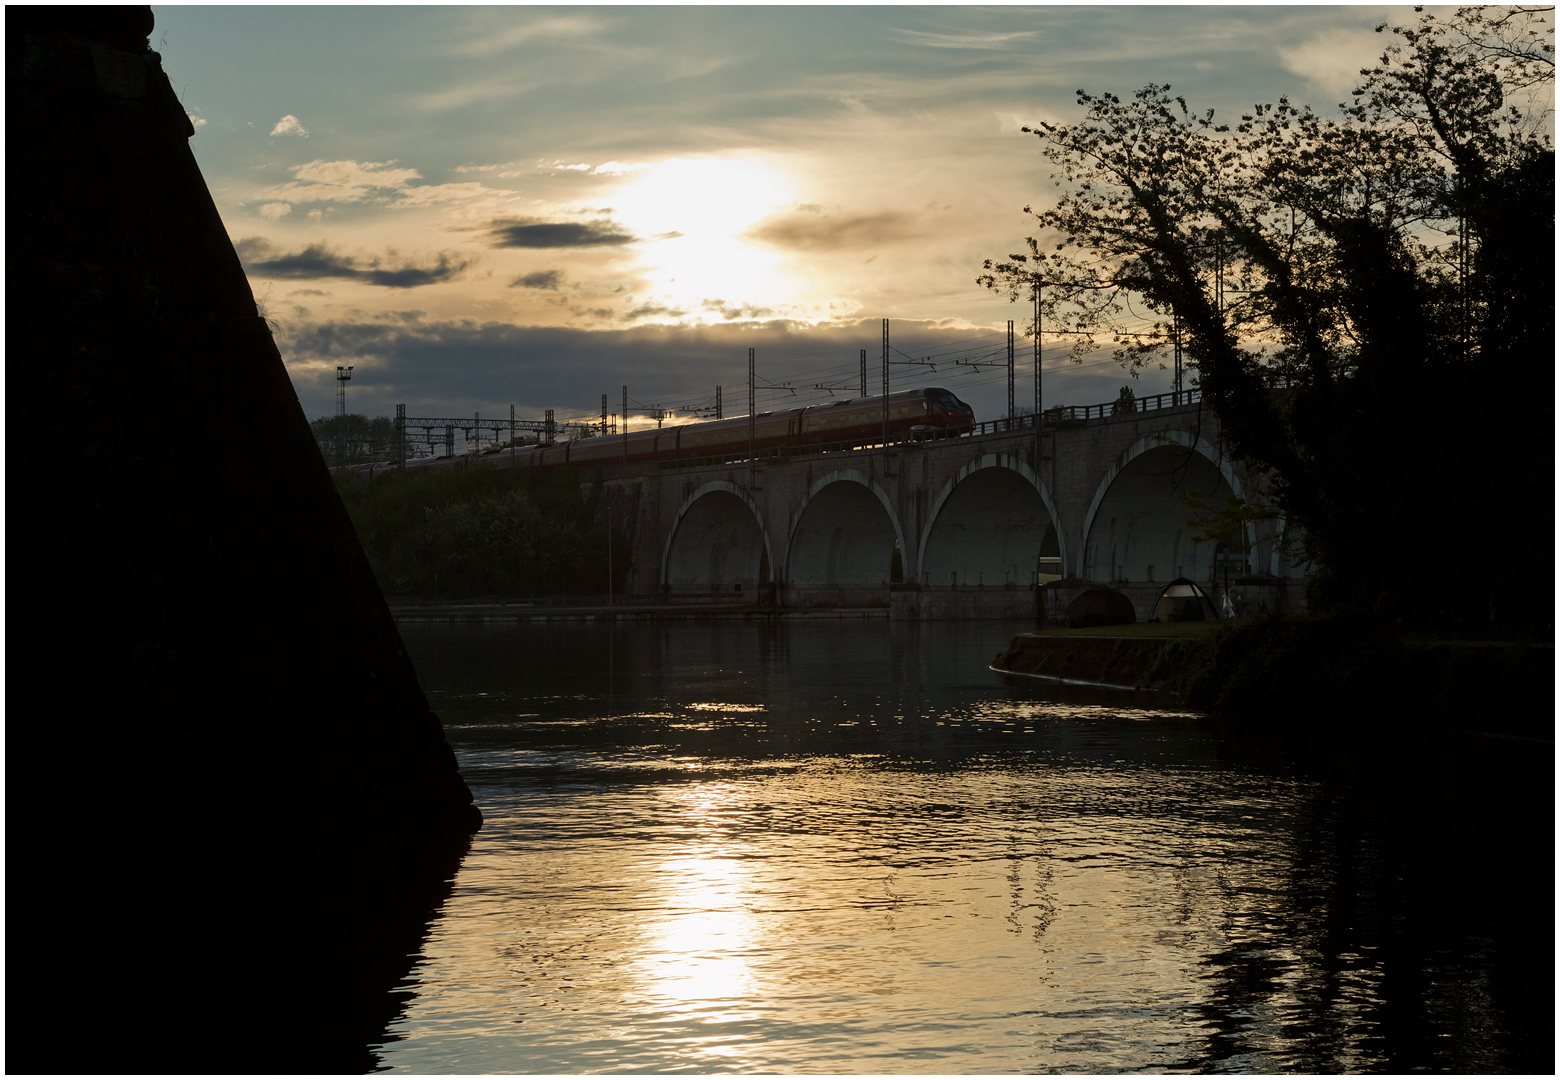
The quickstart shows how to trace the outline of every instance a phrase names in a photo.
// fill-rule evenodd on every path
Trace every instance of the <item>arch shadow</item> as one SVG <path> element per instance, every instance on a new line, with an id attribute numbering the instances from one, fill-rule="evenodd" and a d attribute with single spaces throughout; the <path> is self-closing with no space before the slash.
<path id="1" fill-rule="evenodd" d="M 1078 578 L 1084 577 L 1089 538 L 1100 508 L 1116 480 L 1133 461 L 1144 454 L 1173 444 L 1198 454 L 1215 467 L 1237 497 L 1244 498 L 1244 489 L 1238 476 L 1223 455 L 1204 439 L 1181 430 L 1172 430 L 1142 437 L 1121 453 L 1107 470 L 1097 488 L 1084 519 L 1076 565 L 1074 572 Z M 1254 539 L 1248 526 L 1245 539 L 1249 543 Z"/>
<path id="2" fill-rule="evenodd" d="M 1059 546 L 1062 568 L 1068 565 L 1065 534 L 1061 526 L 1061 520 L 1049 491 L 1032 468 L 1016 454 L 988 454 L 968 463 L 946 482 L 933 502 L 919 540 L 916 562 L 916 581 L 926 585 L 926 566 L 927 550 L 933 533 L 939 522 L 946 504 L 962 482 L 972 475 L 987 469 L 1004 469 L 1018 474 L 1031 486 L 1040 499 L 1054 529 Z"/>
<path id="3" fill-rule="evenodd" d="M 763 516 L 755 501 L 746 490 L 726 480 L 712 480 L 700 485 L 684 500 L 678 510 L 664 545 L 660 571 L 660 583 L 662 587 L 670 586 L 671 557 L 680 531 L 688 514 L 701 499 L 713 493 L 722 492 L 735 496 L 748 508 L 758 529 L 763 548 L 763 554 L 773 578 L 776 564 L 771 547 L 769 535 Z"/>
<path id="4" fill-rule="evenodd" d="M 839 469 L 826 474 L 813 482 L 802 505 L 793 517 L 788 531 L 786 548 L 787 560 L 782 580 L 789 584 L 793 584 L 794 563 L 799 532 L 807 515 L 815 500 L 824 490 L 838 483 L 847 483 L 859 485 L 875 496 L 887 515 L 895 541 L 902 553 L 905 549 L 903 530 L 892 502 L 884 490 L 857 469 Z"/>

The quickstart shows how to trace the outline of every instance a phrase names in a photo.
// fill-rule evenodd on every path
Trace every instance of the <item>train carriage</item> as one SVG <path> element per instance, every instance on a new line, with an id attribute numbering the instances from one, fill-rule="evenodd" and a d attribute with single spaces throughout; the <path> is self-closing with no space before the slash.
<path id="1" fill-rule="evenodd" d="M 415 470 L 453 468 L 470 461 L 485 461 L 495 468 L 605 465 L 745 453 L 750 447 L 750 420 L 742 417 L 560 442 L 546 446 L 458 455 L 410 462 L 406 468 Z M 758 414 L 752 421 L 752 447 L 756 452 L 784 447 L 872 441 L 884 435 L 884 397 L 876 396 Z M 947 389 L 934 387 L 890 394 L 887 400 L 887 427 L 889 436 L 920 430 L 965 433 L 976 424 L 972 408 Z M 385 462 L 354 469 L 368 478 L 388 471 Z"/>

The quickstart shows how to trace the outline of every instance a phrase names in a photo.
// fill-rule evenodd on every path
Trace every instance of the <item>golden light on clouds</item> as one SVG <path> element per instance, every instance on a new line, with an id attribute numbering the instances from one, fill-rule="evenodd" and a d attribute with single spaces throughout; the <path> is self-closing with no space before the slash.
<path id="1" fill-rule="evenodd" d="M 805 285 L 790 278 L 780 255 L 743 237 L 755 223 L 795 198 L 793 181 L 774 163 L 754 157 L 673 158 L 629 175 L 628 182 L 609 196 L 616 219 L 640 237 L 654 242 L 644 247 L 642 275 L 648 281 L 651 297 L 669 308 L 691 313 L 707 310 L 706 302 L 718 300 L 736 304 L 761 305 L 790 297 Z"/>
<path id="2" fill-rule="evenodd" d="M 937 340 L 1001 336 L 1012 307 L 974 282 L 984 260 L 1017 250 L 1030 224 L 1021 207 L 1045 204 L 1051 190 L 1026 125 L 1075 117 L 1077 87 L 1127 94 L 1147 82 L 1166 83 L 1224 117 L 1283 93 L 1325 108 L 1380 42 L 1372 9 L 1233 8 L 1211 24 L 1203 13 L 1177 8 L 446 9 L 410 7 L 273 9 L 198 5 L 157 11 L 164 63 L 200 133 L 190 142 L 259 295 L 328 283 L 317 298 L 279 305 L 280 346 L 310 415 L 335 407 L 334 366 L 356 362 L 352 408 L 387 416 L 398 402 L 421 401 L 426 416 L 508 408 L 594 413 L 601 393 L 630 381 L 653 401 L 697 400 L 758 346 L 766 378 L 785 379 L 830 361 L 798 384 L 854 382 L 859 349 L 877 346 L 876 319 L 895 320 L 897 348 L 932 352 Z M 1120 388 L 1108 358 L 1095 368 L 1057 370 L 1047 392 L 1077 403 L 1111 399 Z M 1005 406 L 1001 376 L 944 370 L 983 417 Z"/>

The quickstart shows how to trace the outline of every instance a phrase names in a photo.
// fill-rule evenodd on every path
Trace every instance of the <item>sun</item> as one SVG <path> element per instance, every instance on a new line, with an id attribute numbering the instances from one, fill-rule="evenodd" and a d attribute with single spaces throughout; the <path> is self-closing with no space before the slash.
<path id="1" fill-rule="evenodd" d="M 643 249 L 644 271 L 652 284 L 649 299 L 687 313 L 687 317 L 724 318 L 716 309 L 761 309 L 790 301 L 803 290 L 787 271 L 779 254 L 741 238 L 758 221 L 795 201 L 794 182 L 778 165 L 755 156 L 673 158 L 637 174 L 610 196 L 615 218 L 647 241 Z"/>

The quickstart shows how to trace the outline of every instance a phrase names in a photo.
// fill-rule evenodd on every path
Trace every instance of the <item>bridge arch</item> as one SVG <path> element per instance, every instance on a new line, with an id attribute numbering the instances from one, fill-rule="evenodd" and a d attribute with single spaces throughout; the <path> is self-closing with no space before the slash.
<path id="1" fill-rule="evenodd" d="M 684 500 L 675 517 L 663 550 L 661 581 L 664 586 L 701 586 L 712 587 L 762 584 L 767 576 L 766 569 L 774 566 L 767 531 L 759 507 L 748 492 L 727 480 L 711 480 L 699 486 Z"/>
<path id="2" fill-rule="evenodd" d="M 892 502 L 884 490 L 857 469 L 840 469 L 826 474 L 812 482 L 804 503 L 792 522 L 788 541 L 785 580 L 788 585 L 882 584 L 889 581 L 893 548 L 905 552 L 903 533 Z"/>
<path id="3" fill-rule="evenodd" d="M 1205 440 L 1179 429 L 1141 437 L 1117 457 L 1098 485 L 1084 520 L 1076 568 L 1077 577 L 1102 580 L 1169 581 L 1181 575 L 1198 580 L 1213 565 L 1213 544 L 1192 542 L 1185 491 L 1193 490 L 1214 500 L 1245 495 L 1241 480 L 1226 458 Z M 1096 536 L 1096 524 L 1105 529 Z"/>
<path id="4" fill-rule="evenodd" d="M 1065 539 L 1051 494 L 1031 467 L 1016 454 L 989 454 L 967 463 L 944 485 L 932 503 L 918 548 L 917 581 L 928 586 L 950 584 L 1029 587 L 1046 541 L 1055 539 L 1061 568 L 1067 566 Z"/>

